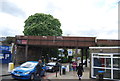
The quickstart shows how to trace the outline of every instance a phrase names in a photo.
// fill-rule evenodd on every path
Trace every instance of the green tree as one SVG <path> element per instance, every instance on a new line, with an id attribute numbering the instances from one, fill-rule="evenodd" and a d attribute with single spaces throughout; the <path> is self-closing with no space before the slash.
<path id="1" fill-rule="evenodd" d="M 58 19 L 53 17 L 52 15 L 48 14 L 40 13 L 36 13 L 36 14 L 29 16 L 28 19 L 25 20 L 25 24 L 23 33 L 25 34 L 23 35 L 30 36 L 28 35 L 33 36 L 62 36 L 62 30 L 60 28 L 61 24 L 59 20 Z M 42 48 L 42 52 L 41 50 L 42 55 L 46 56 L 46 54 L 49 54 L 50 57 L 53 57 L 54 54 L 54 57 L 57 57 L 58 53 L 58 49 L 56 48 L 48 48 L 50 49 L 46 48 Z"/>
<path id="2" fill-rule="evenodd" d="M 29 16 L 27 20 L 25 20 L 25 24 L 23 34 L 29 36 L 27 35 L 38 36 L 61 36 L 62 34 L 62 30 L 60 28 L 61 24 L 59 20 L 58 19 L 53 17 L 52 15 L 48 14 L 40 13 L 36 13 L 36 14 Z"/>

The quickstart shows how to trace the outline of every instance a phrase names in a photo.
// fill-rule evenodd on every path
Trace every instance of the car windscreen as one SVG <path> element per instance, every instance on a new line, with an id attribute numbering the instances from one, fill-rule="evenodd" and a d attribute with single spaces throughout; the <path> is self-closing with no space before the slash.
<path id="1" fill-rule="evenodd" d="M 36 66 L 37 64 L 38 63 L 27 62 L 25 63 L 24 63 L 19 67 L 28 68 L 32 68 Z"/>

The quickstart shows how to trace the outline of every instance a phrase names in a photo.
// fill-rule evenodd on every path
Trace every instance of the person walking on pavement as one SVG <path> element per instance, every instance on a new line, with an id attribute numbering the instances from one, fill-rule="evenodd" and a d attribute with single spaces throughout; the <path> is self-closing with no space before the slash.
<path id="1" fill-rule="evenodd" d="M 77 68 L 77 74 L 79 78 L 80 81 L 82 76 L 83 74 L 83 70 L 84 72 L 82 63 L 79 63 L 79 66 Z"/>
<path id="2" fill-rule="evenodd" d="M 74 61 L 72 64 L 73 70 L 74 71 L 76 71 L 77 64 L 78 63 Z"/>
<path id="3" fill-rule="evenodd" d="M 41 71 L 43 70 L 42 67 L 42 60 L 39 60 L 38 63 L 35 68 L 36 69 L 35 74 L 35 80 L 37 80 L 41 81 Z"/>

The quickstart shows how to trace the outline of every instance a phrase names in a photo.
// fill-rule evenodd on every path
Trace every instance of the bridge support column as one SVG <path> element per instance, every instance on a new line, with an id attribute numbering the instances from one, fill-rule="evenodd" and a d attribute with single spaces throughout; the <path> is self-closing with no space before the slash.
<path id="1" fill-rule="evenodd" d="M 83 63 L 84 57 L 85 55 L 85 59 L 86 63 L 85 61 L 85 67 L 87 67 L 87 62 L 88 52 L 88 48 L 81 48 L 81 63 Z"/>
<path id="2" fill-rule="evenodd" d="M 87 67 L 87 60 L 88 56 L 89 52 L 88 54 L 88 48 L 85 49 L 85 50 L 86 62 L 85 67 Z"/>
<path id="3" fill-rule="evenodd" d="M 28 55 L 28 45 L 26 45 L 25 50 L 25 61 L 27 61 Z"/>
<path id="4" fill-rule="evenodd" d="M 84 52 L 84 48 L 81 48 L 81 63 L 83 63 L 83 58 Z"/>
<path id="5" fill-rule="evenodd" d="M 75 53 L 78 54 L 78 47 L 76 47 Z"/>

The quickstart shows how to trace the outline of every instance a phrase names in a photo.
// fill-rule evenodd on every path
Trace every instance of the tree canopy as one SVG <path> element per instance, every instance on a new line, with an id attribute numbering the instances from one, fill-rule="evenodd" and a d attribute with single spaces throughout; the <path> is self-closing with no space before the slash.
<path id="1" fill-rule="evenodd" d="M 28 19 L 25 20 L 25 24 L 23 34 L 29 36 L 27 35 L 38 36 L 61 36 L 62 34 L 62 30 L 60 28 L 61 24 L 59 20 L 58 19 L 53 17 L 52 15 L 48 14 L 40 13 L 36 13 L 36 14 L 29 16 Z"/>
<path id="2" fill-rule="evenodd" d="M 28 35 L 33 36 L 62 36 L 62 30 L 60 28 L 61 24 L 59 20 L 58 19 L 53 17 L 52 15 L 48 14 L 40 13 L 36 13 L 36 14 L 29 16 L 28 19 L 25 20 L 25 24 L 23 33 L 25 34 L 23 35 L 30 36 Z M 41 54 L 44 55 L 44 58 L 47 54 L 51 57 L 57 57 L 58 53 L 58 49 L 56 48 L 49 48 L 51 49 L 45 48 L 41 48 Z M 47 60 L 48 62 L 48 59 Z"/>

